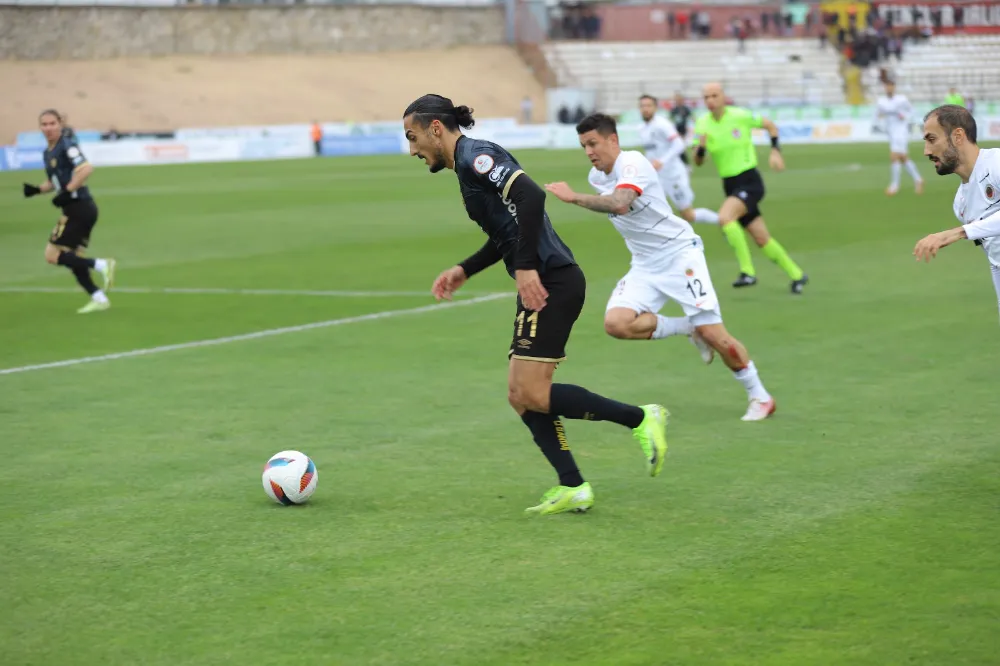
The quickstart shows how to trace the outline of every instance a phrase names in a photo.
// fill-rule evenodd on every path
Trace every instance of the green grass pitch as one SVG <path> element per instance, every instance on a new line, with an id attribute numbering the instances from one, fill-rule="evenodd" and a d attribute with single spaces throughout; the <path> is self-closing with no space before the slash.
<path id="1" fill-rule="evenodd" d="M 971 243 L 949 248 L 931 265 L 917 265 L 909 253 L 920 236 L 955 224 L 950 205 L 958 178 L 941 178 L 918 156 L 928 192 L 884 197 L 888 168 L 884 145 L 787 147 L 788 172 L 764 175 L 770 192 L 762 207 L 770 228 L 813 279 L 802 298 L 790 296 L 786 277 L 755 250 L 760 285 L 734 291 L 735 261 L 718 230 L 700 225 L 727 325 L 746 345 L 780 406 L 774 420 L 742 424 L 746 396 L 721 363 L 706 368 L 685 339 L 629 343 L 606 337 L 601 322 L 605 300 L 629 263 L 622 241 L 604 217 L 550 200 L 547 210 L 589 276 L 589 298 L 557 377 L 625 401 L 665 403 L 673 413 L 665 474 L 653 480 L 628 432 L 610 424 L 567 422 L 568 437 L 598 500 L 591 514 L 529 519 L 521 512 L 555 481 L 546 462 L 506 403 L 506 356 L 514 310 L 510 297 L 164 353 L 0 375 L 0 608 L 0 663 L 14 666 L 268 664 L 480 666 L 545 665 L 983 665 L 1000 663 L 1000 574 L 997 567 L 997 500 L 1000 490 L 997 408 L 997 307 L 986 259 Z M 20 198 L 20 182 L 40 174 L 0 174 L 0 370 L 424 307 L 433 277 L 480 246 L 485 237 L 465 215 L 452 173 L 429 175 L 421 162 L 397 157 L 98 170 L 91 182 L 101 210 L 91 254 L 120 259 L 113 310 L 82 318 L 74 310 L 86 301 L 64 269 L 44 265 L 42 250 L 57 213 L 46 200 Z M 301 448 L 319 465 L 319 487 L 310 505 L 285 509 L 269 502 L 260 485 L 261 466 L 274 452 Z M 584 189 L 589 165 L 581 151 L 518 154 L 536 181 L 565 180 Z M 514 290 L 499 266 L 469 282 L 464 299 Z M 693 178 L 699 205 L 718 206 L 721 188 L 709 165 Z"/>

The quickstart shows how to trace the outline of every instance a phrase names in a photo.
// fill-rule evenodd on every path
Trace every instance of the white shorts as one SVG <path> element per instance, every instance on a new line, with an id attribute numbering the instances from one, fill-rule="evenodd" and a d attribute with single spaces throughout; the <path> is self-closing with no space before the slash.
<path id="1" fill-rule="evenodd" d="M 908 128 L 903 130 L 893 130 L 888 133 L 890 150 L 890 153 L 907 154 L 908 150 L 909 136 Z"/>
<path id="2" fill-rule="evenodd" d="M 678 212 L 693 207 L 695 196 L 690 184 L 690 178 L 686 169 L 675 169 L 666 173 L 662 168 L 658 174 L 661 185 L 669 201 Z"/>
<path id="3" fill-rule="evenodd" d="M 639 314 L 647 312 L 658 313 L 669 300 L 679 304 L 685 314 L 695 326 L 709 325 L 722 323 L 720 305 L 710 277 L 701 243 L 695 246 L 675 254 L 664 267 L 655 271 L 635 266 L 619 281 L 607 303 L 606 311 L 615 308 L 628 308 Z"/>

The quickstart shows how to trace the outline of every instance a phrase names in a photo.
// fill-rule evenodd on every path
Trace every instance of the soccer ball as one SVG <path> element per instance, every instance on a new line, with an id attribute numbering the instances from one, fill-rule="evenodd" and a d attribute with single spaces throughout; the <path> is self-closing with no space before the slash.
<path id="1" fill-rule="evenodd" d="M 315 491 L 318 479 L 318 471 L 313 461 L 303 453 L 292 450 L 279 452 L 270 458 L 263 470 L 262 481 L 266 493 L 274 501 L 285 506 L 305 503 Z"/>

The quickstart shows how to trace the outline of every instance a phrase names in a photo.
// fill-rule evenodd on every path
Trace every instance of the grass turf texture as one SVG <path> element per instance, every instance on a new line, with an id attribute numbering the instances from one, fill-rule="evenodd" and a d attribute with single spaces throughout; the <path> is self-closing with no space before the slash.
<path id="1" fill-rule="evenodd" d="M 530 519 L 521 514 L 556 479 L 505 400 L 506 354 L 514 311 L 512 299 L 160 355 L 0 376 L 0 483 L 5 491 L 0 517 L 0 662 L 21 665 L 129 664 L 640 665 L 996 664 L 999 605 L 995 508 L 1000 476 L 996 431 L 997 312 L 985 257 L 969 243 L 946 249 L 931 266 L 916 265 L 909 253 L 919 236 L 949 226 L 956 178 L 939 178 L 921 161 L 929 190 L 887 199 L 885 146 L 787 147 L 788 173 L 765 175 L 770 194 L 762 206 L 772 231 L 813 278 L 803 298 L 791 297 L 786 278 L 755 249 L 760 285 L 732 290 L 736 262 L 717 229 L 700 226 L 729 329 L 745 342 L 780 406 L 776 418 L 763 424 L 743 424 L 744 392 L 719 363 L 706 369 L 684 339 L 625 343 L 603 335 L 604 300 L 629 263 L 622 241 L 604 217 L 551 200 L 547 209 L 589 276 L 589 299 L 557 377 L 622 400 L 665 403 L 671 410 L 670 453 L 663 477 L 647 479 L 642 455 L 625 430 L 609 424 L 567 422 L 569 439 L 598 500 L 590 515 Z M 121 286 L 418 291 L 485 240 L 465 214 L 451 173 L 431 177 L 416 160 L 389 157 L 99 170 L 91 181 L 101 209 L 92 254 L 119 258 Z M 114 293 L 111 312 L 77 317 L 83 293 L 0 293 L 0 369 L 426 305 L 427 298 Z M 68 271 L 45 266 L 40 255 L 57 212 L 46 201 L 20 199 L 21 174 L 0 174 L 0 287 L 74 287 Z M 258 476 L 267 457 L 284 448 L 302 449 L 319 464 L 319 491 L 305 508 L 281 508 L 265 498 Z M 518 154 L 537 182 L 565 179 L 584 192 L 588 165 L 581 151 Z M 514 291 L 498 266 L 467 284 L 470 293 Z M 693 178 L 699 205 L 715 207 L 722 193 L 707 168 Z"/>

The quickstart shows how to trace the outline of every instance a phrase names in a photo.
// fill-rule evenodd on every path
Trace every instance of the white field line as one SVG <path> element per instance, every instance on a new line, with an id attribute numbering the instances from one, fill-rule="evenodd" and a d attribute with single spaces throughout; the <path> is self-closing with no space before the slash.
<path id="1" fill-rule="evenodd" d="M 111 293 L 142 294 L 234 295 L 267 296 L 302 296 L 325 297 L 366 298 L 391 297 L 430 297 L 430 290 L 420 291 L 376 291 L 306 290 L 261 289 L 202 288 L 139 287 L 114 287 Z M 79 288 L 60 287 L 0 286 L 0 293 L 81 293 Z M 464 292 L 458 296 L 481 295 L 493 295 L 473 292 Z"/>
<path id="2" fill-rule="evenodd" d="M 134 350 L 103 355 L 9 368 L 0 369 L 0 375 L 7 375 L 93 363 L 204 347 L 215 346 L 313 330 L 407 315 L 419 314 L 512 297 L 505 293 L 495 293 L 465 300 L 442 303 L 406 309 L 385 311 L 300 325 L 258 331 L 244 334 Z"/>

